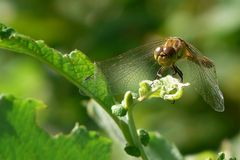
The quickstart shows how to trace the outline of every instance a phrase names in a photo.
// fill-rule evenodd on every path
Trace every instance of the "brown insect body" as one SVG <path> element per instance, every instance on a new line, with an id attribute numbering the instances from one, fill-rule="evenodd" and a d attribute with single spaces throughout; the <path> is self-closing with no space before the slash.
<path id="1" fill-rule="evenodd" d="M 199 57 L 198 57 L 191 52 L 190 47 L 185 41 L 181 39 L 176 37 L 171 37 L 173 38 L 168 38 L 165 43 L 161 46 L 156 48 L 154 52 L 154 57 L 155 59 L 161 66 L 166 67 L 170 67 L 174 65 L 175 65 L 176 61 L 182 58 L 186 58 L 191 61 L 197 64 L 202 65 L 205 67 L 209 68 L 214 67 L 214 66 L 213 62 L 206 57 L 205 56 Z"/>
<path id="2" fill-rule="evenodd" d="M 183 49 L 186 48 L 185 45 L 184 41 L 178 38 L 168 38 L 165 43 L 161 46 L 156 48 L 154 52 L 154 57 L 157 62 L 162 66 L 164 67 L 168 67 L 173 66 L 176 62 L 178 60 L 182 58 L 183 56 Z"/>

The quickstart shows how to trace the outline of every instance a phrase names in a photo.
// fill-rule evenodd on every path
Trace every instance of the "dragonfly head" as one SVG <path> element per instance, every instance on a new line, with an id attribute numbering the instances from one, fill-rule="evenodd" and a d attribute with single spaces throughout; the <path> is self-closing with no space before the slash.
<path id="1" fill-rule="evenodd" d="M 177 54 L 176 55 L 176 50 L 172 47 L 168 46 L 170 47 L 167 46 L 167 47 L 160 46 L 162 47 L 157 47 L 154 52 L 154 57 L 156 61 L 163 66 L 169 66 L 173 64 L 173 62 L 174 64 L 176 60 L 175 59 L 177 58 L 175 58 Z"/>
<path id="2" fill-rule="evenodd" d="M 154 52 L 154 56 L 155 60 L 157 60 L 159 64 L 163 65 L 164 66 L 170 66 L 172 65 L 179 59 L 183 56 L 184 41 L 179 38 L 175 37 L 173 37 L 168 39 L 167 39 L 165 43 L 161 46 L 157 47 Z"/>

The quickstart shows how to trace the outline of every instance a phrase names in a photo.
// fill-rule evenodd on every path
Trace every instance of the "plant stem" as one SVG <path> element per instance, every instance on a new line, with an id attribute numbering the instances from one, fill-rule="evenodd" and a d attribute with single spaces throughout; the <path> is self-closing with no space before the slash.
<path id="1" fill-rule="evenodd" d="M 141 156 L 143 160 L 148 160 L 148 159 L 143 148 L 143 146 L 140 141 L 139 136 L 138 136 L 135 124 L 133 116 L 133 111 L 132 113 L 133 108 L 133 104 L 130 108 L 129 106 L 127 117 L 129 126 L 129 128 L 133 141 L 134 145 L 140 150 Z"/>

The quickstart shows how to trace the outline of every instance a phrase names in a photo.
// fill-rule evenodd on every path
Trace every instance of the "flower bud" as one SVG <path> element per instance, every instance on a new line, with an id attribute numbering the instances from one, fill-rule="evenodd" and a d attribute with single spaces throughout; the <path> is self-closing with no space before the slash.
<path id="1" fill-rule="evenodd" d="M 127 152 L 126 153 L 132 156 L 139 157 L 141 156 L 141 152 L 140 151 L 137 147 L 133 146 L 127 144 L 125 148 L 123 149 Z"/>
<path id="2" fill-rule="evenodd" d="M 124 107 L 127 111 L 129 107 L 134 103 L 133 99 L 133 95 L 132 95 L 131 91 L 127 91 L 124 96 L 124 98 L 121 104 L 122 104 L 123 108 Z"/>
<path id="3" fill-rule="evenodd" d="M 151 85 L 152 81 L 146 80 L 142 81 L 139 83 L 140 88 L 139 89 L 139 95 L 140 99 L 144 99 L 151 91 Z"/>
<path id="4" fill-rule="evenodd" d="M 117 116 L 122 117 L 126 115 L 127 111 L 128 110 L 124 108 L 126 107 L 122 106 L 122 104 L 115 104 L 117 105 L 113 105 L 111 108 L 112 114 L 116 115 Z"/>
<path id="5" fill-rule="evenodd" d="M 147 131 L 143 129 L 139 129 L 138 131 L 138 135 L 141 142 L 144 146 L 147 146 L 150 140 L 150 137 Z"/>

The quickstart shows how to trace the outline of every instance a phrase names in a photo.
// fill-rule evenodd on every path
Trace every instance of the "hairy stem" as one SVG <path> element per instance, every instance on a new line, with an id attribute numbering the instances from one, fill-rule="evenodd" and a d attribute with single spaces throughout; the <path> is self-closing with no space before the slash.
<path id="1" fill-rule="evenodd" d="M 133 141 L 134 145 L 140 150 L 142 159 L 144 160 L 148 160 L 148 159 L 143 148 L 143 146 L 140 141 L 139 136 L 138 136 L 135 124 L 133 116 L 133 105 L 130 107 L 129 108 L 127 116 L 129 128 Z"/>

